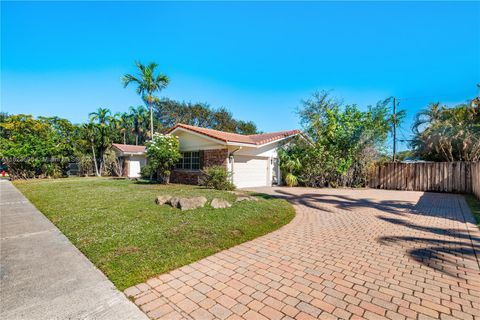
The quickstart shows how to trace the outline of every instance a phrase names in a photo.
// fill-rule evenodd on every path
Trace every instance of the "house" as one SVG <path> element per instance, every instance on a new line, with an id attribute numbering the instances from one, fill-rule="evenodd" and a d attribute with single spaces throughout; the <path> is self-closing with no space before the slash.
<path id="1" fill-rule="evenodd" d="M 226 132 L 182 124 L 177 124 L 167 132 L 178 137 L 179 139 L 182 158 L 177 164 L 171 175 L 170 181 L 174 183 L 198 184 L 202 168 L 214 165 L 224 166 L 232 175 L 233 182 L 238 188 L 249 187 L 267 186 L 280 183 L 281 177 L 277 152 L 278 148 L 289 141 L 301 132 L 296 130 L 250 135 L 245 135 Z M 145 147 L 114 144 L 117 153 L 124 161 L 124 176 L 138 177 L 142 166 L 146 163 Z"/>

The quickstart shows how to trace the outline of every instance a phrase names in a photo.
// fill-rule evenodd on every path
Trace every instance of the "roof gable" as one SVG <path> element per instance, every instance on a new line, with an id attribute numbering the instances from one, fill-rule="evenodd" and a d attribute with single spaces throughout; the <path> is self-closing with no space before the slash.
<path id="1" fill-rule="evenodd" d="M 233 133 L 225 132 L 217 130 L 198 127 L 179 123 L 173 127 L 167 132 L 171 133 L 179 129 L 193 132 L 204 135 L 211 138 L 228 143 L 231 142 L 235 143 L 248 144 L 255 146 L 259 146 L 264 144 L 278 140 L 284 139 L 284 138 L 298 134 L 301 131 L 297 130 L 292 130 L 269 133 L 250 135 L 245 135 Z"/>
<path id="2" fill-rule="evenodd" d="M 117 144 L 113 143 L 112 145 L 117 149 L 122 152 L 127 153 L 143 153 L 146 151 L 146 147 L 144 146 L 133 145 L 121 144 Z"/>

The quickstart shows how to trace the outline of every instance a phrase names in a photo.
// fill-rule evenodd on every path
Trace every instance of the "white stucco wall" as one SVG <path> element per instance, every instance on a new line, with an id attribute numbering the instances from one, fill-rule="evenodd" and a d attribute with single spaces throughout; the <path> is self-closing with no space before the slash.
<path id="1" fill-rule="evenodd" d="M 179 138 L 180 146 L 180 151 L 193 151 L 213 149 L 220 149 L 226 147 L 210 139 L 206 138 L 199 135 L 182 131 L 178 131 L 173 134 Z"/>

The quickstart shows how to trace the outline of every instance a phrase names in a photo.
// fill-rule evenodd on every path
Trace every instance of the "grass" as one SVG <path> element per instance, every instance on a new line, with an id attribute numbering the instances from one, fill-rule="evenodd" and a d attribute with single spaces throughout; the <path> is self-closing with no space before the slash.
<path id="1" fill-rule="evenodd" d="M 67 178 L 63 179 L 15 181 L 16 187 L 43 213 L 121 290 L 144 281 L 152 277 L 198 260 L 214 253 L 271 232 L 288 223 L 294 216 L 294 208 L 284 200 L 259 197 L 259 201 L 245 201 L 234 203 L 235 195 L 223 191 L 211 190 L 196 186 L 176 185 L 158 185 L 117 179 L 95 178 Z M 159 206 L 154 203 L 155 197 L 164 194 L 186 197 L 203 195 L 210 200 L 215 197 L 225 199 L 234 204 L 229 209 L 213 209 L 208 204 L 203 208 L 183 212 L 167 205 Z"/>
<path id="2" fill-rule="evenodd" d="M 467 194 L 469 195 L 465 195 L 466 200 L 471 210 L 471 211 L 475 218 L 477 223 L 477 225 L 480 229 L 480 200 L 479 200 L 472 194 Z"/>

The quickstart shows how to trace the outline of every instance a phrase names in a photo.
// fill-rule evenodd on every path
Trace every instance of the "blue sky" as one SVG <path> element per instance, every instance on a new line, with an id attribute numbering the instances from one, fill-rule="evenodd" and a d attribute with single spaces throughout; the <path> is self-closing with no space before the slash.
<path id="1" fill-rule="evenodd" d="M 162 95 L 174 99 L 196 102 L 206 102 L 215 107 L 227 107 L 237 118 L 255 121 L 261 131 L 274 131 L 299 127 L 295 110 L 312 91 L 328 89 L 348 103 L 356 103 L 363 108 L 389 96 L 400 97 L 400 108 L 406 109 L 409 116 L 399 135 L 400 139 L 409 137 L 411 117 L 429 102 L 438 101 L 453 104 L 472 98 L 477 94 L 476 83 L 480 83 L 480 2 L 369 3 L 355 2 L 295 3 L 249 2 L 245 3 L 85 2 L 1 2 L 1 110 L 11 113 L 26 113 L 36 115 L 56 115 L 78 122 L 86 120 L 88 113 L 100 107 L 108 107 L 115 111 L 124 111 L 131 105 L 140 105 L 141 101 L 132 88 L 124 89 L 119 81 L 122 74 L 135 71 L 133 61 L 139 60 L 143 62 L 156 61 L 172 81 Z"/>

